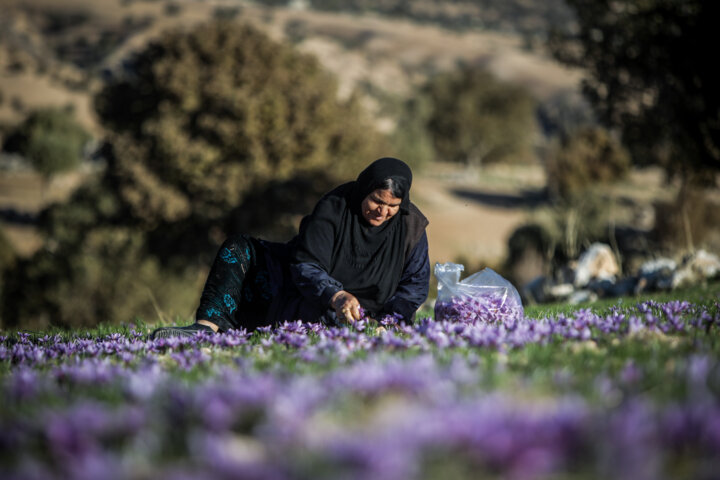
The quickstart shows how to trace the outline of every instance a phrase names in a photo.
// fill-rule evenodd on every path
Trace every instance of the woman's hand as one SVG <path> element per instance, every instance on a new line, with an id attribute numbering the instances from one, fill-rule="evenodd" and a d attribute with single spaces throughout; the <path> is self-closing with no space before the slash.
<path id="1" fill-rule="evenodd" d="M 335 311 L 338 319 L 343 319 L 349 323 L 353 323 L 361 318 L 360 309 L 360 304 L 356 297 L 347 291 L 341 290 L 332 297 L 330 304 Z"/>

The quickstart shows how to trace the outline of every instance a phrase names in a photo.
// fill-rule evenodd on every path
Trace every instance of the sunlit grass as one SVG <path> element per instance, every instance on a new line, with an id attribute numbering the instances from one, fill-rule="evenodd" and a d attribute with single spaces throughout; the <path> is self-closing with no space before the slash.
<path id="1" fill-rule="evenodd" d="M 623 453 L 626 421 L 651 425 L 641 439 L 645 455 L 696 478 L 715 456 L 705 442 L 720 414 L 714 407 L 720 393 L 720 362 L 718 282 L 707 287 L 579 305 L 554 304 L 526 308 L 526 328 L 556 327 L 546 335 L 518 341 L 500 332 L 496 344 L 474 343 L 463 332 L 494 336 L 495 330 L 429 320 L 432 311 L 420 312 L 416 326 L 388 326 L 386 333 L 372 326 L 310 330 L 310 325 L 290 324 L 246 336 L 236 332 L 173 343 L 153 342 L 147 336 L 155 325 L 138 320 L 124 325 L 102 325 L 91 329 L 3 332 L 0 344 L 0 446 L 19 441 L 24 461 L 0 450 L 0 470 L 22 475 L 30 464 L 38 473 L 83 468 L 91 452 L 104 452 L 95 461 L 118 461 L 112 466 L 130 477 L 152 478 L 177 469 L 212 477 L 228 468 L 241 478 L 248 447 L 263 454 L 255 459 L 265 469 L 294 478 L 373 477 L 374 462 L 409 447 L 411 455 L 394 459 L 410 471 L 451 472 L 454 478 L 511 478 L 522 456 L 545 447 L 556 463 L 533 466 L 522 478 L 596 478 L 601 474 L 616 478 L 629 475 L 633 466 L 614 460 Z M 202 438 L 219 448 L 232 448 L 209 463 L 195 453 Z M 666 439 L 682 431 L 680 452 Z M 518 327 L 518 322 L 502 323 L 507 333 Z M 636 323 L 651 316 L 652 324 Z M 348 448 L 349 458 L 339 455 Z"/>

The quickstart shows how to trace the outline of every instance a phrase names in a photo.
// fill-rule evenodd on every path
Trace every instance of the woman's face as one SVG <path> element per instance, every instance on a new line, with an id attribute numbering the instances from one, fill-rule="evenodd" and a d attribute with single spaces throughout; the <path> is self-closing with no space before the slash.
<path id="1" fill-rule="evenodd" d="M 381 225 L 399 212 L 401 199 L 393 196 L 390 190 L 377 189 L 366 196 L 361 205 L 362 214 L 367 223 L 373 226 L 377 226 Z"/>

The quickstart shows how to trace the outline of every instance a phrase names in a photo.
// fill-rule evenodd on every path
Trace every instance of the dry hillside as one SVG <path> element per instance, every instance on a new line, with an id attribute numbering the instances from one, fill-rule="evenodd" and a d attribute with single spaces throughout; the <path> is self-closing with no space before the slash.
<path id="1" fill-rule="evenodd" d="M 541 52 L 524 50 L 522 39 L 515 35 L 474 31 L 459 33 L 433 26 L 371 15 L 355 15 L 292 9 L 271 9 L 246 3 L 230 2 L 177 3 L 177 11 L 162 2 L 132 2 L 125 0 L 67 0 L 60 5 L 52 0 L 6 0 L 7 12 L 3 19 L 0 40 L 0 85 L 4 100 L 0 106 L 0 121 L 15 121 L 23 111 L 46 103 L 75 104 L 84 121 L 90 122 L 92 114 L 86 96 L 92 93 L 100 74 L 121 67 L 123 59 L 168 28 L 185 28 L 218 16 L 231 17 L 238 21 L 247 21 L 265 30 L 275 38 L 294 41 L 301 50 L 315 54 L 326 67 L 337 75 L 341 84 L 340 95 L 346 95 L 358 87 L 402 95 L 434 73 L 452 68 L 460 62 L 481 64 L 502 79 L 523 84 L 541 100 L 561 91 L 576 89 L 581 74 L 563 67 Z M 97 48 L 108 52 L 99 59 Z"/>
<path id="2" fill-rule="evenodd" d="M 432 74 L 449 69 L 462 62 L 483 65 L 500 78 L 525 85 L 540 101 L 562 92 L 576 91 L 581 73 L 563 67 L 538 50 L 528 51 L 518 35 L 472 30 L 459 33 L 436 26 L 369 14 L 355 15 L 286 8 L 271 9 L 245 2 L 153 2 L 118 0 L 65 0 L 6 0 L 0 38 L 0 124 L 13 125 L 34 107 L 72 104 L 80 120 L 99 135 L 90 99 L 104 76 L 122 67 L 123 60 L 168 28 L 186 28 L 219 16 L 252 23 L 276 38 L 293 42 L 299 49 L 317 56 L 326 68 L 338 76 L 341 96 L 358 90 L 380 129 L 393 129 L 394 121 L 385 110 L 382 99 L 389 95 L 403 99 Z M 443 174 L 436 168 L 419 176 L 413 196 L 430 218 L 431 260 L 446 261 L 461 257 L 499 262 L 503 255 L 508 234 L 525 219 L 527 205 L 516 203 L 512 208 L 464 199 L 456 193 L 459 181 L 465 190 L 481 189 L 510 196 L 524 188 L 539 189 L 545 184 L 539 167 L 505 171 L 500 182 L 478 182 L 477 174 Z M 40 198 L 39 185 L 28 173 L 0 172 L 0 208 L 33 214 L 48 200 L 64 197 L 76 182 L 72 177 L 56 179 L 44 198 Z M 28 225 L 7 224 L 8 234 L 26 254 L 37 244 Z"/>

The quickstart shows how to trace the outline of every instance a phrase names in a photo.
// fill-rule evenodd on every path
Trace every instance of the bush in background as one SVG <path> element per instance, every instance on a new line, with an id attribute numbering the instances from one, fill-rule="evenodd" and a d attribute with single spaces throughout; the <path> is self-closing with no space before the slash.
<path id="1" fill-rule="evenodd" d="M 465 66 L 454 72 L 439 75 L 431 79 L 422 93 L 429 97 L 432 107 L 427 126 L 439 159 L 479 166 L 486 164 L 527 158 L 532 155 L 532 147 L 538 132 L 535 110 L 535 101 L 524 88 L 500 81 L 481 68 Z"/>
<path id="2" fill-rule="evenodd" d="M 404 160 L 414 169 L 420 170 L 436 159 L 436 153 L 432 139 L 427 128 L 427 123 L 432 111 L 432 103 L 426 95 L 416 95 L 404 103 L 398 116 L 397 126 L 389 137 L 398 156 Z"/>
<path id="3" fill-rule="evenodd" d="M 77 168 L 82 160 L 84 146 L 91 138 L 88 132 L 74 119 L 74 115 L 71 110 L 55 108 L 37 110 L 32 113 L 10 134 L 5 142 L 4 149 L 10 152 L 17 152 L 25 157 L 46 182 L 57 174 Z"/>
<path id="4" fill-rule="evenodd" d="M 113 131 L 114 152 L 109 170 L 123 203 L 135 219 L 150 227 L 166 222 L 203 219 L 220 222 L 229 211 L 241 205 L 246 194 L 271 181 L 284 181 L 301 174 L 326 173 L 334 180 L 349 178 L 378 155 L 383 143 L 363 116 L 357 102 L 340 103 L 335 79 L 322 69 L 315 58 L 297 52 L 287 45 L 277 43 L 251 26 L 217 22 L 202 26 L 188 33 L 177 31 L 166 34 L 133 59 L 131 73 L 110 83 L 97 97 L 97 106 L 102 122 Z"/>
<path id="5" fill-rule="evenodd" d="M 9 267 L 12 266 L 15 261 L 16 253 L 10 241 L 4 231 L 4 230 L 0 224 L 0 272 Z"/>
<path id="6" fill-rule="evenodd" d="M 52 205 L 41 212 L 38 221 L 40 232 L 46 240 L 41 250 L 28 259 L 22 259 L 6 272 L 0 314 L 5 327 L 45 328 L 51 325 L 77 328 L 93 326 L 99 323 L 131 322 L 138 316 L 147 321 L 168 320 L 181 315 L 186 321 L 198 300 L 203 280 L 200 267 L 195 262 L 166 264 L 148 252 L 147 234 L 130 223 L 120 221 L 123 216 L 122 207 L 117 196 L 109 186 L 101 181 L 92 181 L 76 190 L 68 202 Z"/>
<path id="7" fill-rule="evenodd" d="M 216 6 L 213 11 L 213 17 L 217 20 L 231 20 L 235 19 L 238 15 L 242 13 L 242 7 L 238 6 Z"/>
<path id="8" fill-rule="evenodd" d="M 315 58 L 303 55 L 248 26 L 222 22 L 206 24 L 190 31 L 169 31 L 130 61 L 125 75 L 109 82 L 96 99 L 98 114 L 109 134 L 107 169 L 101 179 L 76 191 L 70 201 L 46 209 L 39 218 L 46 241 L 38 254 L 9 271 L 2 302 L 3 317 L 11 326 L 79 326 L 132 321 L 136 317 L 169 320 L 179 314 L 185 323 L 196 307 L 210 262 L 225 235 L 240 232 L 288 240 L 299 220 L 331 185 L 354 177 L 365 165 L 386 152 L 384 138 L 376 134 L 354 100 L 339 102 L 335 79 L 321 69 Z"/>
<path id="9" fill-rule="evenodd" d="M 659 164 L 685 181 L 696 184 L 710 172 L 713 188 L 716 173 L 720 170 L 720 124 L 718 120 L 720 97 L 717 93 L 720 75 L 700 46 L 717 44 L 717 3 L 700 0 L 646 0 L 642 2 L 600 2 L 593 0 L 567 0 L 567 4 L 574 12 L 578 27 L 555 31 L 550 39 L 549 48 L 559 60 L 584 71 L 583 92 L 594 108 L 599 120 L 609 128 L 617 129 L 621 133 L 623 144 L 631 151 L 636 164 Z"/>
<path id="10" fill-rule="evenodd" d="M 2 318 L 5 327 L 46 328 L 50 325 L 76 328 L 93 326 L 102 323 L 132 322 L 138 317 L 146 321 L 161 320 L 167 321 L 181 316 L 185 322 L 191 316 L 198 301 L 203 280 L 194 266 L 189 265 L 182 269 L 164 266 L 154 257 L 147 255 L 142 234 L 129 228 L 107 226 L 93 229 L 77 244 L 44 249 L 29 259 L 19 261 L 12 275 L 7 276 L 3 292 Z"/>
<path id="11" fill-rule="evenodd" d="M 521 287 L 537 277 L 543 275 L 549 275 L 551 264 L 559 238 L 554 238 L 548 231 L 546 227 L 536 223 L 530 223 L 521 226 L 514 230 L 507 242 L 508 251 L 506 260 L 503 266 L 503 273 L 516 285 Z"/>
<path id="12" fill-rule="evenodd" d="M 562 91 L 541 102 L 538 106 L 538 119 L 544 136 L 550 138 L 555 137 L 564 138 L 569 136 L 579 129 L 590 127 L 597 124 L 591 105 L 580 93 L 573 90 Z"/>
<path id="13" fill-rule="evenodd" d="M 2 294 L 4 290 L 4 279 L 3 281 L 4 272 L 15 264 L 16 260 L 16 252 L 0 224 L 0 298 L 2 298 Z M 0 328 L 4 328 L 6 325 L 4 324 L 2 311 L 0 311 Z"/>
<path id="14" fill-rule="evenodd" d="M 561 140 L 558 148 L 552 150 L 545 161 L 548 188 L 551 195 L 557 199 L 571 200 L 585 194 L 588 189 L 599 184 L 605 184 L 619 180 L 627 174 L 630 168 L 630 158 L 627 152 L 605 129 L 598 127 L 585 127 L 574 132 Z"/>
<path id="15" fill-rule="evenodd" d="M 702 246 L 714 250 L 720 249 L 720 205 L 710 200 L 705 190 L 700 188 L 692 188 L 687 184 L 672 201 L 655 203 L 655 226 L 653 232 L 660 244 L 666 248 L 691 251 Z"/>
<path id="16" fill-rule="evenodd" d="M 508 253 L 502 270 L 518 285 L 523 285 L 537 276 L 553 274 L 570 261 L 578 258 L 580 252 L 593 243 L 599 241 L 613 243 L 614 239 L 613 223 L 614 209 L 608 207 L 608 201 L 595 190 L 589 189 L 585 194 L 569 200 L 559 199 L 548 206 L 533 211 L 528 223 L 517 228 L 508 239 Z"/>

